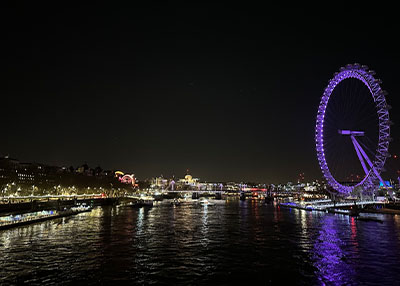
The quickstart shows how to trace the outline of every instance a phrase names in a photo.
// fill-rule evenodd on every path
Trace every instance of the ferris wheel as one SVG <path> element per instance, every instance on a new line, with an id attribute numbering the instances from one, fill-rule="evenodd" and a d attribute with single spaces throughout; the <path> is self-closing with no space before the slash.
<path id="1" fill-rule="evenodd" d="M 321 170 L 329 186 L 341 194 L 348 194 L 358 187 L 364 192 L 373 192 L 379 183 L 385 185 L 381 175 L 386 159 L 389 155 L 388 150 L 390 138 L 390 131 L 389 108 L 385 97 L 387 93 L 380 88 L 381 80 L 374 78 L 375 72 L 368 69 L 368 67 L 357 64 L 353 64 L 341 68 L 329 82 L 321 98 L 316 120 L 315 137 L 317 156 Z"/>

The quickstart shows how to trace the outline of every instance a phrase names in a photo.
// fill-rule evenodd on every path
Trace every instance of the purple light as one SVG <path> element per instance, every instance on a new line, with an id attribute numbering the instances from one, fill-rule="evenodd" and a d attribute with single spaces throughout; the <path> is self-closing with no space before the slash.
<path id="1" fill-rule="evenodd" d="M 388 151 L 390 131 L 390 123 L 388 110 L 385 97 L 385 93 L 381 88 L 378 81 L 373 76 L 374 73 L 370 72 L 366 66 L 360 66 L 358 63 L 353 65 L 347 65 L 341 68 L 340 72 L 336 73 L 330 81 L 323 94 L 318 110 L 316 121 L 315 137 L 317 156 L 321 170 L 328 184 L 342 194 L 348 194 L 356 187 L 361 186 L 364 191 L 372 191 L 380 180 L 380 174 L 385 163 Z M 346 186 L 339 183 L 333 176 L 330 171 L 325 159 L 323 133 L 325 112 L 331 95 L 336 86 L 342 81 L 349 78 L 358 79 L 366 85 L 372 96 L 376 105 L 377 112 L 379 119 L 379 137 L 376 155 L 372 164 L 374 167 L 370 169 L 368 173 L 361 182 L 353 186 Z"/>
<path id="2" fill-rule="evenodd" d="M 312 257 L 314 261 L 314 266 L 318 269 L 317 274 L 323 285 L 327 284 L 330 285 L 348 285 L 354 278 L 355 272 L 351 265 L 341 258 L 345 257 L 345 252 L 342 248 L 343 242 L 337 229 L 337 219 L 333 216 L 324 216 L 318 238 L 315 242 L 312 252 Z"/>

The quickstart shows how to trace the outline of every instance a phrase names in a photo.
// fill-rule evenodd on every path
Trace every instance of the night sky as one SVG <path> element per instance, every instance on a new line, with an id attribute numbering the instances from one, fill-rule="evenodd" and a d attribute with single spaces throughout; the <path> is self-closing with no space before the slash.
<path id="1" fill-rule="evenodd" d="M 314 134 L 315 120 L 319 100 L 328 81 L 341 66 L 356 62 L 369 66 L 383 82 L 382 87 L 389 92 L 387 100 L 393 107 L 390 114 L 393 122 L 391 152 L 399 153 L 400 103 L 398 25 L 393 9 L 374 7 L 370 10 L 340 5 L 333 11 L 311 7 L 276 7 L 224 4 L 156 4 L 145 6 L 75 6 L 67 2 L 53 6 L 29 6 L 18 3 L 3 10 L 1 67 L 3 83 L 0 90 L 2 99 L 0 155 L 9 155 L 22 161 L 37 162 L 62 166 L 77 166 L 86 162 L 93 167 L 99 165 L 106 169 L 119 169 L 135 173 L 139 180 L 159 175 L 183 177 L 188 168 L 193 176 L 209 181 L 248 181 L 277 183 L 297 180 L 299 172 L 304 172 L 306 181 L 322 177 L 315 154 Z"/>

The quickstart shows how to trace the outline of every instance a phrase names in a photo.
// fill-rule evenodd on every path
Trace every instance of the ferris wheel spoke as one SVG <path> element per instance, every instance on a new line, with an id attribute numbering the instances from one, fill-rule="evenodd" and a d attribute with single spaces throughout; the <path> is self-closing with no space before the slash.
<path id="1" fill-rule="evenodd" d="M 351 139 L 353 144 L 358 157 L 365 173 L 365 175 L 368 175 L 369 172 L 368 169 L 365 164 L 364 159 L 359 148 L 355 138 L 354 136 L 351 136 Z"/>

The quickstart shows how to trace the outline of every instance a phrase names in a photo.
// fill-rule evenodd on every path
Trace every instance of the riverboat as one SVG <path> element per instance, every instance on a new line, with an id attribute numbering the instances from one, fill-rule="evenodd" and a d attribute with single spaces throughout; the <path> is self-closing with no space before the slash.
<path id="1" fill-rule="evenodd" d="M 80 207 L 75 207 L 67 209 L 61 211 L 55 210 L 44 210 L 35 212 L 13 215 L 11 215 L 0 217 L 0 230 L 8 229 L 11 228 L 35 223 L 40 222 L 47 220 L 59 218 L 74 215 L 85 212 L 90 212 L 93 208 L 88 206 L 78 206 Z"/>

